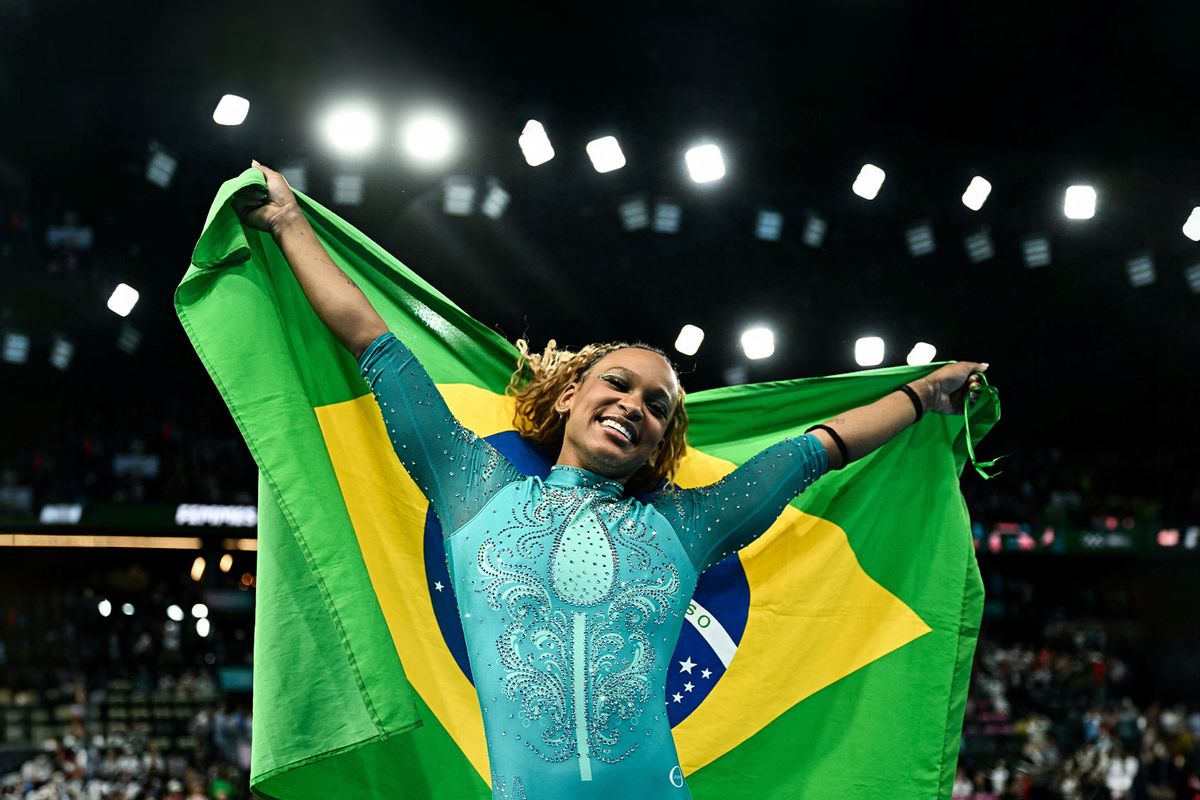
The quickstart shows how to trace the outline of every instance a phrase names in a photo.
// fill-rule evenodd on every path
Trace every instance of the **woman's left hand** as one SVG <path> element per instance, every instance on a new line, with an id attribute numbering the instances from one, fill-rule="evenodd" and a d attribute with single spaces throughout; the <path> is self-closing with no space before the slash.
<path id="1" fill-rule="evenodd" d="M 947 414 L 961 414 L 964 410 L 964 403 L 976 396 L 976 391 L 983 386 L 980 374 L 988 369 L 988 363 L 960 361 L 943 367 L 923 378 L 932 388 L 925 411 Z"/>

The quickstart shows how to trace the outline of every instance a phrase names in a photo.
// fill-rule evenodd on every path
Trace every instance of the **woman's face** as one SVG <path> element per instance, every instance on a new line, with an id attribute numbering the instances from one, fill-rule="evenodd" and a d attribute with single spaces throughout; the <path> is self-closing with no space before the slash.
<path id="1" fill-rule="evenodd" d="M 563 444 L 557 464 L 581 467 L 624 483 L 636 471 L 656 456 L 679 396 L 678 382 L 673 370 L 664 357 L 652 351 L 636 348 L 627 348 L 612 352 L 595 363 L 579 382 L 568 385 L 556 402 L 556 410 L 567 414 Z"/>

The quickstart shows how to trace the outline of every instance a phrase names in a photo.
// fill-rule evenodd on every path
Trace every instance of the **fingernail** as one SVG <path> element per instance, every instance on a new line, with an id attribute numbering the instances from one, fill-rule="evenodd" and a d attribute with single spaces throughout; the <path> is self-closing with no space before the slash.
<path id="1" fill-rule="evenodd" d="M 988 363 L 982 363 L 981 365 L 983 369 L 987 369 L 989 365 Z"/>

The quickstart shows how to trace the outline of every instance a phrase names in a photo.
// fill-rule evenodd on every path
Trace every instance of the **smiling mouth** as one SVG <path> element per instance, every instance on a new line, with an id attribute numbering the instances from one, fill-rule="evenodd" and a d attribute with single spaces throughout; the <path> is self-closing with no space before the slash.
<path id="1" fill-rule="evenodd" d="M 634 444 L 636 441 L 636 436 L 633 430 L 627 425 L 609 417 L 603 417 L 599 421 L 600 426 L 611 432 L 614 438 L 629 444 Z"/>

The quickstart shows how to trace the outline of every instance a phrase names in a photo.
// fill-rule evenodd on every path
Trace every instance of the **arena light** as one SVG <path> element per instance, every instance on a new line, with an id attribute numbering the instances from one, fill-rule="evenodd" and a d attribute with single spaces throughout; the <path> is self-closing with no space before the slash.
<path id="1" fill-rule="evenodd" d="M 758 212 L 755 230 L 755 237 L 764 241 L 779 241 L 781 237 L 783 221 L 783 214 L 773 210 L 763 209 Z"/>
<path id="2" fill-rule="evenodd" d="M 218 103 L 213 113 L 213 119 L 217 124 L 225 126 L 236 126 L 242 124 L 247 117 L 250 104 L 248 100 L 237 95 L 225 94 Z"/>
<path id="3" fill-rule="evenodd" d="M 681 328 L 674 345 L 676 350 L 684 355 L 691 356 L 696 355 L 705 335 L 703 330 L 697 326 L 690 324 L 686 324 Z"/>
<path id="4" fill-rule="evenodd" d="M 991 191 L 992 187 L 989 181 L 980 176 L 975 176 L 969 184 L 962 197 L 963 204 L 973 211 L 980 211 Z"/>
<path id="5" fill-rule="evenodd" d="M 762 326 L 751 328 L 743 332 L 740 339 L 743 350 L 747 358 L 753 360 L 765 359 L 773 354 L 775 347 L 773 330 Z"/>
<path id="6" fill-rule="evenodd" d="M 192 580 L 197 582 L 201 580 L 205 571 L 206 563 L 205 559 L 201 556 L 197 556 L 194 560 L 190 573 Z"/>
<path id="7" fill-rule="evenodd" d="M 180 622 L 184 620 L 185 616 L 181 607 L 176 604 L 172 604 L 167 609 L 167 615 L 169 619 L 175 622 Z"/>
<path id="8" fill-rule="evenodd" d="M 198 550 L 201 546 L 200 538 L 160 536 L 116 536 L 67 534 L 0 533 L 0 547 L 71 548 L 120 548 L 143 549 L 181 549 Z"/>
<path id="9" fill-rule="evenodd" d="M 964 237 L 964 246 L 969 259 L 973 263 L 981 263 L 992 258 L 995 253 L 994 246 L 990 232 L 987 228 L 983 228 Z"/>
<path id="10" fill-rule="evenodd" d="M 298 191 L 307 193 L 308 189 L 308 174 L 307 167 L 302 164 L 291 164 L 280 167 L 279 172 L 283 175 L 289 186 Z"/>
<path id="11" fill-rule="evenodd" d="M 109 617 L 112 612 L 112 604 L 108 599 L 103 599 L 98 603 L 97 607 L 99 614 L 103 617 Z"/>
<path id="12" fill-rule="evenodd" d="M 1050 240 L 1043 236 L 1027 237 L 1022 243 L 1022 251 L 1024 263 L 1027 268 L 1038 268 L 1048 266 L 1052 261 Z"/>
<path id="13" fill-rule="evenodd" d="M 107 302 L 107 308 L 122 317 L 127 317 L 137 303 L 140 296 L 139 292 L 127 284 L 122 282 L 114 289 Z"/>
<path id="14" fill-rule="evenodd" d="M 1189 286 L 1190 290 L 1194 293 L 1200 294 L 1200 263 L 1187 268 L 1185 271 L 1185 278 Z"/>
<path id="15" fill-rule="evenodd" d="M 906 358 L 906 363 L 911 366 L 921 365 L 931 363 L 936 354 L 936 348 L 931 344 L 924 342 L 918 342 L 913 347 L 908 354 Z"/>
<path id="16" fill-rule="evenodd" d="M 361 174 L 347 173 L 342 173 L 334 176 L 333 185 L 333 203 L 348 206 L 356 206 L 361 204 L 364 191 L 364 178 Z"/>
<path id="17" fill-rule="evenodd" d="M 141 337 L 141 333 L 131 325 L 126 324 L 121 327 L 116 344 L 119 349 L 129 355 L 133 355 L 137 350 L 140 345 Z"/>
<path id="18" fill-rule="evenodd" d="M 1194 208 L 1183 226 L 1182 231 L 1187 238 L 1195 242 L 1200 242 L 1200 206 Z"/>
<path id="19" fill-rule="evenodd" d="M 191 608 L 191 614 L 193 618 L 202 619 L 208 617 L 209 611 L 208 607 L 203 603 L 196 603 Z"/>
<path id="20" fill-rule="evenodd" d="M 233 563 L 233 557 L 229 552 L 222 555 L 219 564 L 219 568 L 222 573 L 228 573 L 232 567 Z"/>
<path id="21" fill-rule="evenodd" d="M 884 170 L 872 164 L 868 163 L 863 165 L 852 186 L 852 191 L 858 196 L 871 201 L 876 198 L 886 177 Z"/>
<path id="22" fill-rule="evenodd" d="M 624 230 L 631 232 L 646 228 L 650 221 L 648 206 L 645 197 L 638 196 L 624 199 L 618 207 L 619 212 Z"/>
<path id="23" fill-rule="evenodd" d="M 30 337 L 21 333 L 11 332 L 5 335 L 4 341 L 3 358 L 5 362 L 15 364 L 23 364 L 27 362 L 30 349 Z"/>
<path id="24" fill-rule="evenodd" d="M 322 125 L 323 132 L 327 142 L 338 155 L 352 157 L 365 155 L 374 148 L 379 136 L 379 123 L 378 116 L 367 104 L 357 103 L 347 103 L 334 108 L 325 115 Z"/>
<path id="25" fill-rule="evenodd" d="M 1064 213 L 1067 218 L 1079 220 L 1090 219 L 1094 217 L 1097 197 L 1095 189 L 1089 185 L 1072 185 L 1067 188 L 1064 197 Z"/>
<path id="26" fill-rule="evenodd" d="M 205 638 L 209 635 L 211 628 L 211 623 L 207 618 L 196 619 L 195 628 L 197 633 L 200 637 Z"/>
<path id="27" fill-rule="evenodd" d="M 122 612 L 125 616 L 133 616 L 135 612 L 134 604 L 128 603 L 124 603 L 121 608 Z"/>
<path id="28" fill-rule="evenodd" d="M 673 234 L 678 232 L 681 220 L 682 210 L 678 203 L 664 199 L 656 201 L 653 224 L 653 228 L 656 232 Z"/>
<path id="29" fill-rule="evenodd" d="M 621 168 L 626 165 L 626 160 L 616 138 L 612 136 L 606 136 L 589 142 L 586 146 L 586 150 L 596 171 L 600 173 L 607 173 Z"/>
<path id="30" fill-rule="evenodd" d="M 536 120 L 530 119 L 526 124 L 519 138 L 518 142 L 525 159 L 530 166 L 539 166 L 554 158 L 555 153 L 542 124 Z"/>
<path id="31" fill-rule="evenodd" d="M 50 357 L 50 364 L 61 371 L 67 370 L 70 364 L 74 350 L 73 344 L 67 339 L 60 337 L 56 337 L 52 346 Z"/>
<path id="32" fill-rule="evenodd" d="M 443 210 L 446 214 L 456 216 L 468 216 L 473 213 L 477 189 L 475 180 L 467 176 L 449 176 L 443 184 Z"/>
<path id="33" fill-rule="evenodd" d="M 884 360 L 885 346 L 884 340 L 879 336 L 860 337 L 855 344 L 855 358 L 857 365 L 865 367 L 879 365 Z"/>
<path id="34" fill-rule="evenodd" d="M 480 210 L 482 214 L 492 219 L 500 219 L 510 202 L 511 196 L 507 190 L 495 179 L 488 179 L 486 193 L 480 206 Z"/>
<path id="35" fill-rule="evenodd" d="M 145 174 L 146 180 L 164 189 L 168 188 L 173 178 L 178 162 L 176 158 L 164 150 L 157 142 L 150 143 Z"/>
<path id="36" fill-rule="evenodd" d="M 1126 262 L 1126 271 L 1130 285 L 1135 288 L 1153 284 L 1156 279 L 1156 271 L 1152 256 L 1148 254 L 1142 254 L 1130 259 Z"/>
<path id="37" fill-rule="evenodd" d="M 828 226 L 827 221 L 822 217 L 814 212 L 810 212 L 806 219 L 804 230 L 802 234 L 802 241 L 808 246 L 814 249 L 821 249 L 827 232 Z"/>
<path id="38" fill-rule="evenodd" d="M 445 118 L 435 114 L 423 114 L 406 125 L 404 133 L 404 145 L 409 154 L 418 161 L 425 164 L 434 165 L 445 162 L 453 151 L 454 137 L 451 126 Z"/>
<path id="39" fill-rule="evenodd" d="M 936 249 L 936 244 L 932 227 L 927 223 L 921 223 L 907 228 L 905 234 L 906 246 L 911 257 L 922 257 L 933 253 Z"/>
<path id="40" fill-rule="evenodd" d="M 685 160 L 690 178 L 696 183 L 709 183 L 720 179 L 726 174 L 726 170 L 722 155 L 718 146 L 714 144 L 707 144 L 690 148 L 685 154 Z"/>

